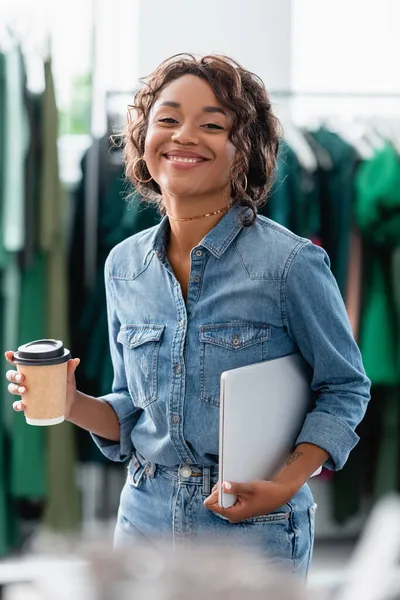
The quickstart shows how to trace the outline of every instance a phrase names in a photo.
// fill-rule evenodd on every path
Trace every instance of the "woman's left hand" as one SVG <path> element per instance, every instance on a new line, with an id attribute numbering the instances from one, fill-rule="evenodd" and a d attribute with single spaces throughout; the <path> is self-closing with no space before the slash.
<path id="1" fill-rule="evenodd" d="M 218 484 L 214 486 L 211 495 L 204 502 L 205 507 L 218 514 L 226 518 L 232 523 L 237 523 L 247 519 L 265 515 L 270 513 L 288 502 L 296 494 L 293 490 L 284 484 L 271 481 L 256 481 L 245 484 L 225 482 L 223 484 L 224 493 L 237 495 L 237 501 L 231 508 L 221 508 L 218 503 Z"/>

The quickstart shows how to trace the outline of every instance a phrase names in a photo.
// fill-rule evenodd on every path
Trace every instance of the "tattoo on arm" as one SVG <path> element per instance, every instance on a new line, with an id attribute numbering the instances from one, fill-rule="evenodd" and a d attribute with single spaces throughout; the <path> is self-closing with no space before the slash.
<path id="1" fill-rule="evenodd" d="M 302 452 L 298 452 L 296 451 L 290 456 L 287 462 L 287 465 L 289 465 L 293 463 L 298 460 L 303 453 Z"/>

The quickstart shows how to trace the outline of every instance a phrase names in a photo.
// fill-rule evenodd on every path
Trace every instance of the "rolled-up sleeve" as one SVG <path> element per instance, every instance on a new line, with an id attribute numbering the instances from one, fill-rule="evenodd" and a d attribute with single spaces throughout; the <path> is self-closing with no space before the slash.
<path id="1" fill-rule="evenodd" d="M 132 435 L 132 431 L 140 415 L 141 411 L 134 406 L 128 389 L 122 347 L 117 341 L 117 337 L 120 329 L 120 323 L 118 319 L 110 274 L 110 270 L 111 254 L 107 260 L 105 266 L 105 283 L 107 308 L 110 350 L 114 373 L 112 388 L 111 393 L 103 396 L 99 399 L 106 401 L 114 410 L 118 418 L 120 426 L 120 442 L 108 440 L 92 433 L 92 437 L 94 441 L 104 455 L 111 460 L 118 462 L 122 462 L 131 457 L 133 450 Z"/>
<path id="2" fill-rule="evenodd" d="M 291 337 L 313 370 L 311 387 L 316 394 L 316 404 L 314 410 L 308 414 L 295 445 L 309 443 L 319 446 L 328 452 L 330 457 L 324 466 L 333 470 L 341 470 L 351 451 L 359 440 L 355 430 L 365 413 L 370 396 L 370 382 L 365 373 L 360 352 L 354 338 L 344 304 L 335 279 L 330 270 L 329 258 L 324 250 L 310 242 L 305 242 L 287 262 L 287 274 L 283 284 L 282 295 L 282 309 L 284 322 Z"/>

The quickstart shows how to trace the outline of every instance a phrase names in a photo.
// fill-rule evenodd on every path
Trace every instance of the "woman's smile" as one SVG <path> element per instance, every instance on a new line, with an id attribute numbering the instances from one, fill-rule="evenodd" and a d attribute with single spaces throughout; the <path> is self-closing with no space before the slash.
<path id="1" fill-rule="evenodd" d="M 179 150 L 175 149 L 162 154 L 162 158 L 171 164 L 171 167 L 182 170 L 185 170 L 198 167 L 204 164 L 210 160 L 198 153 L 192 151 L 184 150 Z"/>

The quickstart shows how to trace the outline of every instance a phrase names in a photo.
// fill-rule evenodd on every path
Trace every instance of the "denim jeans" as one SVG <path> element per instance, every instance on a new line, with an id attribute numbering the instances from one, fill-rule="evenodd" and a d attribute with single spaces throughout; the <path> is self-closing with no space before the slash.
<path id="1" fill-rule="evenodd" d="M 312 555 L 314 535 L 315 506 L 309 486 L 305 484 L 292 500 L 272 513 L 234 524 L 206 508 L 203 503 L 218 478 L 218 468 L 182 465 L 177 468 L 159 466 L 145 461 L 140 458 L 133 458 L 129 465 L 127 479 L 122 492 L 114 540 L 115 547 L 120 547 L 127 543 L 156 543 L 170 540 L 173 545 L 184 543 L 192 544 L 196 542 L 228 544 L 255 551 L 268 560 L 280 563 L 300 576 L 306 576 Z"/>

